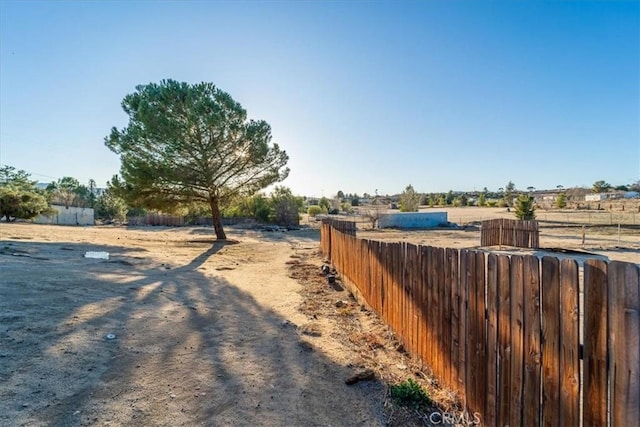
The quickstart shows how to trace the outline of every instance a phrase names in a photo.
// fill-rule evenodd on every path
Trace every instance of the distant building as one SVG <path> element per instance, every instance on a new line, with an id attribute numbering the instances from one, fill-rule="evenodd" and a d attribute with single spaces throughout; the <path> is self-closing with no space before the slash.
<path id="1" fill-rule="evenodd" d="M 448 225 L 447 212 L 413 212 L 409 213 L 402 213 L 382 214 L 378 222 L 380 228 L 394 228 L 407 229 L 412 228 L 416 229 L 433 228 Z"/>
<path id="2" fill-rule="evenodd" d="M 90 208 L 68 207 L 57 205 L 51 205 L 51 208 L 55 209 L 56 213 L 50 216 L 40 215 L 34 221 L 35 223 L 42 224 L 71 225 L 94 225 L 94 209 Z"/>
<path id="3" fill-rule="evenodd" d="M 634 191 L 629 191 L 625 193 L 624 196 L 625 199 L 640 198 L 640 192 Z"/>
<path id="4" fill-rule="evenodd" d="M 596 194 L 591 194 L 585 195 L 585 201 L 592 201 L 594 202 L 603 201 L 607 199 L 607 194 L 605 193 L 600 193 Z"/>

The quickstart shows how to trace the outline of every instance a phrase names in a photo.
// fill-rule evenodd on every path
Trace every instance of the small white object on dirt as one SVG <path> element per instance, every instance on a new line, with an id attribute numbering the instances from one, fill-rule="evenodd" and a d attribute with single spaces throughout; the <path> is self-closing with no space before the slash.
<path id="1" fill-rule="evenodd" d="M 114 340 L 116 338 L 115 334 L 107 334 L 106 336 L 107 340 Z"/>
<path id="2" fill-rule="evenodd" d="M 87 251 L 84 256 L 86 258 L 105 259 L 109 260 L 109 252 L 91 251 Z"/>

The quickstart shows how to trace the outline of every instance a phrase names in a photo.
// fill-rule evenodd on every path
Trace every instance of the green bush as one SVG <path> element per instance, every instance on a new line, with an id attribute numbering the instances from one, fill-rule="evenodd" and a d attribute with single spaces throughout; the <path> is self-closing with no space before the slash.
<path id="1" fill-rule="evenodd" d="M 324 212 L 322 208 L 320 206 L 316 205 L 312 205 L 308 207 L 307 212 L 310 217 L 314 217 Z"/>
<path id="2" fill-rule="evenodd" d="M 416 382 L 410 378 L 405 381 L 396 385 L 390 387 L 390 394 L 393 400 L 398 404 L 402 406 L 414 408 L 423 408 L 431 404 L 432 402 L 425 390 Z"/>
<path id="3" fill-rule="evenodd" d="M 556 201 L 556 207 L 560 209 L 562 209 L 566 207 L 567 205 L 567 199 L 565 193 L 561 193 L 557 196 Z"/>
<path id="4" fill-rule="evenodd" d="M 351 203 L 347 201 L 348 202 L 343 202 L 341 203 L 341 207 L 342 211 L 348 214 L 352 213 L 354 210 L 352 207 Z"/>
<path id="5" fill-rule="evenodd" d="M 515 211 L 515 215 L 518 219 L 523 220 L 535 220 L 535 215 L 534 198 L 526 194 L 521 194 L 516 200 Z"/>

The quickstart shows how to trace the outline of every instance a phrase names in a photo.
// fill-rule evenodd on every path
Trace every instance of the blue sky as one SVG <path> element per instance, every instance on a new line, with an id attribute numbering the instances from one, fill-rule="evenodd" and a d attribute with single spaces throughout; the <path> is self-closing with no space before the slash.
<path id="1" fill-rule="evenodd" d="M 300 195 L 332 195 L 338 192 L 399 193 L 410 183 L 419 192 L 497 188 L 512 180 L 519 189 L 587 186 L 601 178 L 617 186 L 640 179 L 640 2 L 528 2 L 398 1 L 257 2 L 169 1 L 37 2 L 1 0 L 0 5 L 0 163 L 27 170 L 40 182 L 71 175 L 84 182 L 93 177 L 100 186 L 119 170 L 119 159 L 102 142 L 112 126 L 122 128 L 128 120 L 119 103 L 135 86 L 168 78 L 190 82 L 210 81 L 229 93 L 247 109 L 250 118 L 267 120 L 272 126 L 274 140 L 289 153 L 291 174 L 284 184 Z"/>

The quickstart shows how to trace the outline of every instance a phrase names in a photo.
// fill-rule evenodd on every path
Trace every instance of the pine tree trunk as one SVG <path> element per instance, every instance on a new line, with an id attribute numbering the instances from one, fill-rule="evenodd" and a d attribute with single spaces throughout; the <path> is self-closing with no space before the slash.
<path id="1" fill-rule="evenodd" d="M 216 234 L 217 240 L 226 240 L 226 236 L 223 228 L 221 220 L 221 216 L 218 204 L 218 199 L 214 197 L 210 199 L 210 204 L 212 213 L 213 225 Z"/>

